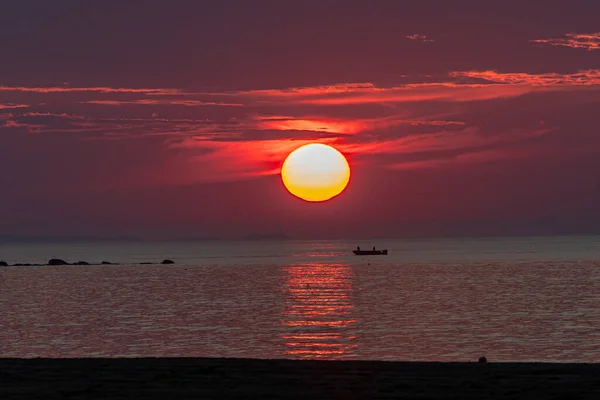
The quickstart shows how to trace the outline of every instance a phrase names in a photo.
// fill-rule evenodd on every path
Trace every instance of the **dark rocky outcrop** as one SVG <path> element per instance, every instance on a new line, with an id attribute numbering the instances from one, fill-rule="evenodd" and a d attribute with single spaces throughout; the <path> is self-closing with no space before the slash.
<path id="1" fill-rule="evenodd" d="M 151 262 L 140 262 L 140 265 L 150 265 L 154 263 Z"/>
<path id="2" fill-rule="evenodd" d="M 89 265 L 91 264 L 85 261 L 79 261 L 73 264 L 74 265 Z"/>
<path id="3" fill-rule="evenodd" d="M 8 263 L 4 261 L 0 261 L 0 266 L 8 266 Z"/>
<path id="4" fill-rule="evenodd" d="M 61 259 L 52 259 L 48 261 L 48 265 L 54 266 L 55 265 L 69 265 L 67 262 Z"/>
<path id="5" fill-rule="evenodd" d="M 107 261 L 103 261 L 102 260 L 101 265 L 112 265 L 113 263 Z"/>
<path id="6" fill-rule="evenodd" d="M 174 261 L 169 259 L 166 259 L 162 261 L 161 264 L 174 264 Z"/>

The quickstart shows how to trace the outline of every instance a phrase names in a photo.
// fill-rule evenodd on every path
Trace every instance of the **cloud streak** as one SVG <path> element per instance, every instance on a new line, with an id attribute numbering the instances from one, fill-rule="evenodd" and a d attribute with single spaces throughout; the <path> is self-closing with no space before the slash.
<path id="1" fill-rule="evenodd" d="M 38 93 L 72 93 L 76 92 L 105 93 L 130 93 L 153 94 L 161 94 L 168 95 L 177 94 L 181 92 L 179 89 L 145 88 L 96 87 L 72 87 L 66 86 L 62 87 L 58 86 L 50 87 L 37 87 L 15 86 L 0 86 L 0 92 L 15 92 Z"/>
<path id="2" fill-rule="evenodd" d="M 414 119 L 409 119 L 394 115 L 390 117 L 376 118 L 365 118 L 361 119 L 353 118 L 338 119 L 333 118 L 305 117 L 300 118 L 288 116 L 280 116 L 260 117 L 256 118 L 257 124 L 254 128 L 285 131 L 292 130 L 334 133 L 353 134 L 405 125 L 418 126 L 423 125 L 441 127 L 455 125 L 464 125 L 464 122 L 460 121 L 429 120 L 425 119 L 420 120 Z"/>
<path id="3" fill-rule="evenodd" d="M 28 105 L 20 104 L 1 104 L 0 102 L 0 110 L 7 109 L 15 109 L 26 108 L 30 107 Z"/>
<path id="4" fill-rule="evenodd" d="M 441 76 L 413 78 L 413 82 L 399 85 L 381 86 L 366 82 L 300 87 L 220 92 L 195 92 L 178 89 L 90 88 L 13 88 L 4 92 L 16 95 L 1 105 L 2 130 L 17 133 L 48 134 L 83 142 L 98 141 L 99 145 L 118 144 L 127 145 L 151 143 L 167 153 L 156 156 L 174 163 L 173 170 L 163 175 L 166 182 L 172 174 L 188 174 L 181 181 L 231 180 L 236 178 L 276 174 L 286 153 L 306 142 L 316 141 L 332 144 L 353 158 L 355 163 L 377 158 L 380 166 L 401 169 L 439 166 L 454 162 L 484 162 L 486 153 L 490 160 L 511 157 L 513 145 L 546 138 L 556 127 L 551 124 L 540 129 L 539 120 L 527 122 L 526 127 L 501 123 L 493 129 L 484 121 L 468 116 L 469 110 L 500 99 L 507 100 L 538 92 L 552 97 L 552 91 L 589 89 L 596 90 L 600 81 L 600 71 L 591 69 L 570 73 L 549 73 L 503 72 L 487 70 L 457 71 Z M 22 93 L 29 93 L 37 99 L 25 107 Z M 203 171 L 211 170 L 210 178 L 202 177 Z M 152 173 L 143 179 L 150 182 Z"/>
<path id="5" fill-rule="evenodd" d="M 279 106 L 292 104 L 326 106 L 356 105 L 363 104 L 419 102 L 428 101 L 459 102 L 479 101 L 515 97 L 530 93 L 538 87 L 542 87 L 546 90 L 563 90 L 571 88 L 575 90 L 579 87 L 600 85 L 600 69 L 590 69 L 571 73 L 551 73 L 535 74 L 523 72 L 501 72 L 488 70 L 460 71 L 451 72 L 446 77 L 430 78 L 428 83 L 419 82 L 387 87 L 379 87 L 372 83 L 343 83 L 334 85 L 280 89 L 214 93 L 206 93 L 206 95 L 234 98 L 247 105 L 260 105 Z"/>
<path id="6" fill-rule="evenodd" d="M 427 42 L 431 43 L 435 41 L 434 40 L 429 38 L 427 35 L 415 33 L 416 34 L 407 35 L 406 38 L 410 40 L 416 41 Z"/>
<path id="7" fill-rule="evenodd" d="M 515 73 L 502 73 L 490 70 L 486 71 L 469 71 L 453 72 L 449 75 L 456 78 L 466 78 L 475 79 L 490 84 L 517 85 L 524 85 L 539 86 L 559 88 L 585 86 L 591 86 L 600 85 L 600 69 L 588 69 L 569 74 L 553 73 L 532 74 L 519 72 Z"/>
<path id="8" fill-rule="evenodd" d="M 216 102 L 196 100 L 180 99 L 182 100 L 158 99 L 140 99 L 138 100 L 127 101 L 117 100 L 95 100 L 80 102 L 83 104 L 107 105 L 110 106 L 137 105 L 167 105 L 191 107 L 202 106 L 221 106 L 240 107 L 244 105 L 240 103 Z"/>
<path id="9" fill-rule="evenodd" d="M 409 82 L 400 85 L 378 86 L 371 82 L 341 83 L 332 85 L 220 92 L 194 92 L 176 88 L 69 87 L 42 87 L 0 86 L 0 93 L 23 93 L 40 96 L 61 95 L 61 103 L 69 100 L 68 94 L 79 95 L 75 103 L 92 106 L 163 106 L 240 108 L 251 109 L 270 107 L 285 107 L 293 105 L 308 106 L 348 106 L 364 104 L 378 104 L 411 103 L 431 101 L 459 103 L 517 97 L 530 93 L 541 88 L 545 90 L 576 90 L 580 87 L 600 85 L 600 69 L 589 69 L 571 73 L 549 73 L 535 74 L 524 72 L 501 72 L 490 70 L 455 71 L 444 76 L 404 77 Z M 19 108 L 28 107 L 20 102 L 0 104 L 0 109 Z"/>
<path id="10" fill-rule="evenodd" d="M 567 33 L 561 38 L 537 39 L 530 41 L 533 43 L 545 44 L 556 47 L 567 47 L 577 49 L 582 49 L 590 51 L 600 50 L 600 31 L 595 33 Z"/>

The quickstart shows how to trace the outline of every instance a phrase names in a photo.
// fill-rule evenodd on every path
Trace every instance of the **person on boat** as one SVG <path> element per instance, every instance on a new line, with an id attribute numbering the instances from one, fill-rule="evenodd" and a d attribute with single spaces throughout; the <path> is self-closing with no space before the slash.
<path id="1" fill-rule="evenodd" d="M 376 249 L 374 245 L 373 248 L 373 252 L 377 251 L 374 249 Z"/>
<path id="2" fill-rule="evenodd" d="M 360 251 L 360 246 L 357 246 L 357 251 L 361 252 Z"/>

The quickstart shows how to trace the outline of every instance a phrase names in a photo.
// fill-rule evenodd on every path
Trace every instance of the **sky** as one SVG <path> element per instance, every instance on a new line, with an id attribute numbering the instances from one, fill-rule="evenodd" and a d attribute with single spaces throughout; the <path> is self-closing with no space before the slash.
<path id="1" fill-rule="evenodd" d="M 237 238 L 281 229 L 292 238 L 319 238 L 600 234 L 600 1 L 327 1 L 106 1 L 98 2 L 27 0 L 6 3 L 0 16 L 0 35 L 3 39 L 0 69 L 0 234 L 23 237 L 156 238 Z M 352 171 L 349 185 L 341 195 L 324 203 L 307 203 L 286 192 L 279 171 L 287 153 L 310 142 L 330 144 L 346 155 Z"/>

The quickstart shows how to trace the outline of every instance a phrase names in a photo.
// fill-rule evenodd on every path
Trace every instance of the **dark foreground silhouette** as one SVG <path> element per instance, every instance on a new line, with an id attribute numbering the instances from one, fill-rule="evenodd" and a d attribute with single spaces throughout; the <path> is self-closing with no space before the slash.
<path id="1" fill-rule="evenodd" d="M 106 261 L 102 261 L 101 263 L 92 263 L 85 261 L 79 261 L 72 263 L 70 263 L 62 259 L 53 258 L 49 260 L 47 264 L 16 263 L 11 265 L 4 261 L 0 261 L 0 267 L 3 266 L 66 266 L 70 265 L 77 266 L 83 266 L 106 265 L 117 265 L 119 264 Z M 166 259 L 159 263 L 147 262 L 140 262 L 139 265 L 148 265 L 161 264 L 165 265 L 170 264 L 175 264 L 174 260 Z"/>
<path id="2" fill-rule="evenodd" d="M 356 249 L 352 251 L 355 255 L 361 256 L 370 255 L 387 255 L 389 250 L 385 249 L 381 250 L 377 250 L 375 246 L 372 247 L 372 250 L 361 250 L 360 246 L 356 246 L 358 247 Z"/>
<path id="3" fill-rule="evenodd" d="M 102 399 L 160 399 L 177 398 L 220 399 L 224 398 L 349 399 L 413 398 L 428 399 L 600 399 L 600 364 L 481 363 L 431 363 L 344 361 L 309 361 L 230 359 L 131 359 L 0 359 L 0 398 L 13 399 L 39 398 Z"/>
<path id="4" fill-rule="evenodd" d="M 381 250 L 360 250 L 356 249 L 358 250 L 353 250 L 353 253 L 356 255 L 386 255 L 388 254 L 388 250 L 387 249 Z"/>

